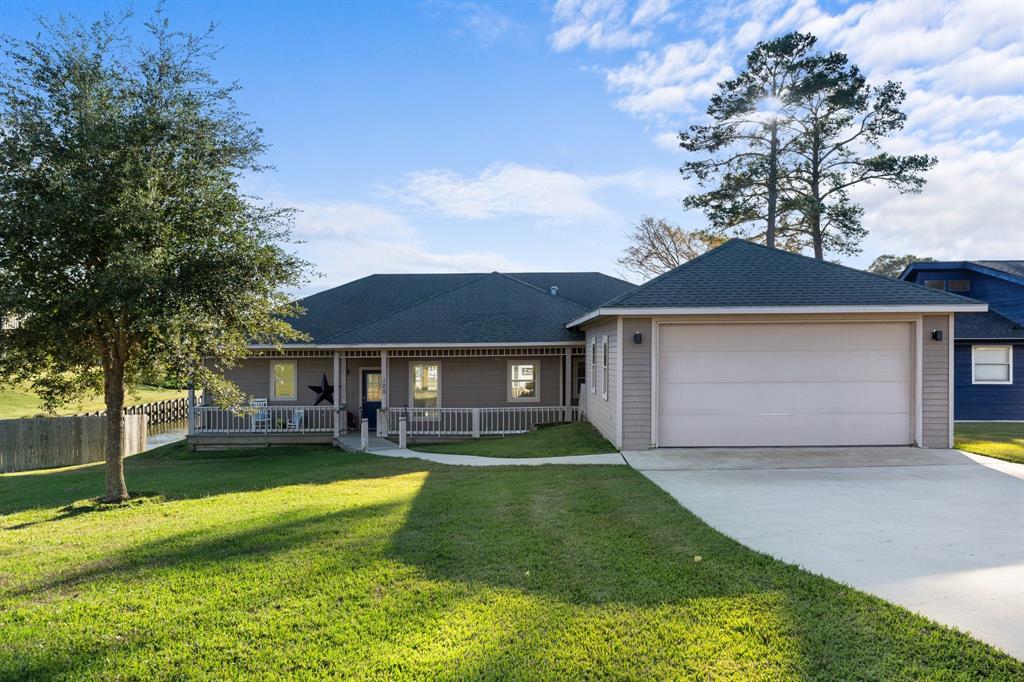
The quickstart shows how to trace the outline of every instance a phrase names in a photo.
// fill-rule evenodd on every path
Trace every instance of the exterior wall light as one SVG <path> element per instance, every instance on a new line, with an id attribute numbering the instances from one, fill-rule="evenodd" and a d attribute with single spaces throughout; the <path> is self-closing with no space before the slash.
<path id="1" fill-rule="evenodd" d="M 940 329 L 932 330 L 931 337 L 934 341 L 943 341 L 943 331 Z"/>
<path id="2" fill-rule="evenodd" d="M 636 344 L 641 344 L 642 342 L 642 335 L 640 331 L 635 331 L 633 335 L 633 342 Z"/>

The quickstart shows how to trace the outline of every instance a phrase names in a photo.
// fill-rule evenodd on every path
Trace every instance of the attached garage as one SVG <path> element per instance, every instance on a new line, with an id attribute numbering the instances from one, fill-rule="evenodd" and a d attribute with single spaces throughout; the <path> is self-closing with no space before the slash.
<path id="1" fill-rule="evenodd" d="M 958 295 L 734 239 L 572 320 L 567 326 L 586 332 L 587 374 L 586 418 L 622 450 L 644 450 L 654 447 L 855 446 L 915 444 L 924 447 L 952 447 L 953 361 L 954 314 L 987 310 L 987 304 Z"/>
<path id="2" fill-rule="evenodd" d="M 723 446 L 880 445 L 913 443 L 913 326 L 910 322 L 858 323 L 662 324 L 658 326 L 657 398 L 658 446 Z"/>

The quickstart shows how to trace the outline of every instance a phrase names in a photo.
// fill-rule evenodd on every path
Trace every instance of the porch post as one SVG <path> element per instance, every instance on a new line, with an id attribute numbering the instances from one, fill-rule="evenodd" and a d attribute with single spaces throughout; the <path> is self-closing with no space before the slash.
<path id="1" fill-rule="evenodd" d="M 563 392 L 564 422 L 570 422 L 572 415 L 571 401 L 572 395 L 572 347 L 567 347 L 564 352 L 564 369 Z"/>
<path id="2" fill-rule="evenodd" d="M 195 417 L 194 413 L 195 403 L 195 392 L 193 384 L 189 384 L 188 388 L 187 403 L 187 413 L 188 435 L 194 435 L 195 431 Z"/>
<path id="3" fill-rule="evenodd" d="M 338 402 L 339 409 L 340 429 L 341 433 L 347 433 L 347 357 L 340 356 L 339 377 L 336 381 L 335 388 L 336 393 L 339 397 L 335 400 Z"/>
<path id="4" fill-rule="evenodd" d="M 333 355 L 333 380 L 334 390 L 333 411 L 333 435 L 335 439 L 339 438 L 341 433 L 341 407 L 343 394 L 339 392 L 340 382 L 340 375 L 339 352 L 334 350 Z"/>
<path id="5" fill-rule="evenodd" d="M 381 409 L 386 414 L 389 407 L 390 379 L 389 372 L 389 356 L 387 350 L 381 350 Z M 380 437 L 388 437 L 388 419 L 382 420 L 378 417 L 377 422 L 377 435 Z"/>

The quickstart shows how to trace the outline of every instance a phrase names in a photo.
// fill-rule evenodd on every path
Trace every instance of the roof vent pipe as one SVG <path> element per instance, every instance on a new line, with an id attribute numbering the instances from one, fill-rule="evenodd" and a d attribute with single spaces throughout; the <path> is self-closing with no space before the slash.
<path id="1" fill-rule="evenodd" d="M 550 294 L 553 296 L 557 296 L 558 287 L 556 286 L 551 286 L 550 289 Z"/>

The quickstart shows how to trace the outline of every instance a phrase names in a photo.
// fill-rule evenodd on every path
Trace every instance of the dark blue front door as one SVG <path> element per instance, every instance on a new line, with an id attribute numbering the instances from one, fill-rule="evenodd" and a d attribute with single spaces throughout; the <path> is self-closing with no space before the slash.
<path id="1" fill-rule="evenodd" d="M 380 369 L 368 369 L 362 371 L 361 392 L 361 417 L 368 419 L 368 428 L 372 431 L 376 429 L 377 410 L 381 408 L 382 389 L 381 374 Z"/>

